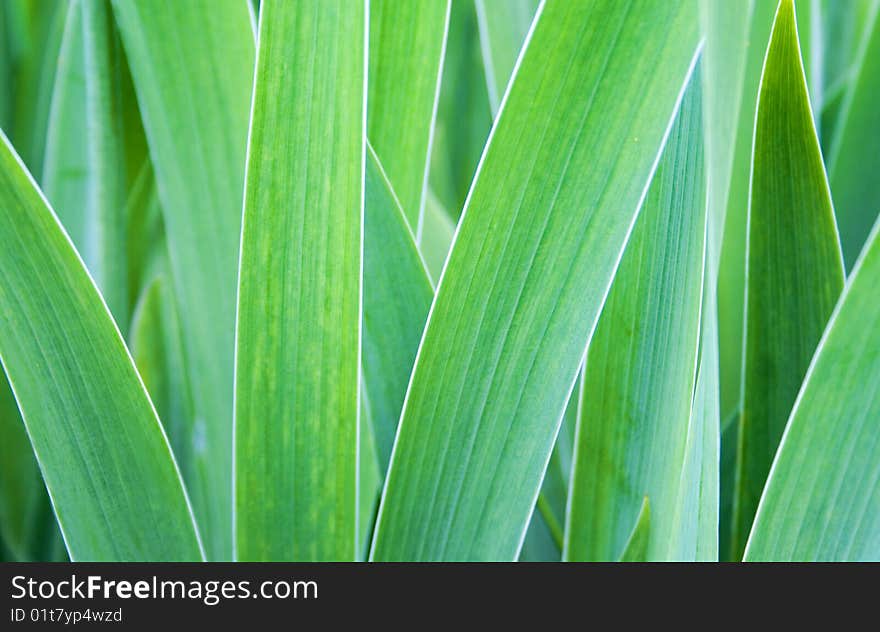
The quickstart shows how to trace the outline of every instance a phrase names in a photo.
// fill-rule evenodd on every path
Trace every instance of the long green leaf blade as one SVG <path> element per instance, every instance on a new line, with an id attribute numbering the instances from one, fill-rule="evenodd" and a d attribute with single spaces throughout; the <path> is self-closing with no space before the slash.
<path id="1" fill-rule="evenodd" d="M 0 155 L 0 197 L 4 211 L 0 217 L 0 327 L 0 356 L 20 407 L 72 560 L 193 560 L 202 558 L 197 532 L 181 480 L 164 433 L 120 335 L 95 286 L 57 220 L 4 136 Z"/>
<path id="2" fill-rule="evenodd" d="M 680 506 L 687 523 L 718 533 L 709 550 L 690 552 L 699 559 L 717 559 L 719 550 L 723 553 L 729 536 L 729 519 L 725 522 L 720 514 L 727 477 L 722 476 L 720 464 L 722 450 L 734 458 L 736 444 L 721 442 L 721 408 L 739 410 L 741 353 L 742 301 L 744 258 L 731 258 L 728 246 L 726 261 L 721 259 L 726 225 L 737 229 L 746 207 L 732 202 L 743 189 L 740 185 L 747 178 L 748 166 L 743 145 L 747 138 L 750 148 L 755 96 L 744 97 L 758 81 L 762 48 L 749 39 L 763 22 L 764 7 L 772 4 L 767 0 L 750 0 L 732 3 L 725 0 L 701 0 L 701 20 L 705 37 L 704 112 L 709 201 L 699 366 L 688 440 L 687 474 L 682 480 L 684 490 L 704 489 L 707 495 L 718 495 L 717 502 L 686 493 Z M 706 534 L 679 540 L 705 544 L 712 539 Z M 705 479 L 705 485 L 693 486 L 693 479 Z M 731 205 L 731 221 L 727 225 L 729 201 Z M 727 310 L 738 303 L 739 313 Z M 719 279 L 723 273 L 725 283 L 719 286 Z M 680 557 L 687 557 L 686 551 L 680 551 Z M 734 282 L 728 286 L 732 271 Z"/>
<path id="3" fill-rule="evenodd" d="M 414 233 L 419 237 L 426 192 L 433 127 L 439 90 L 450 12 L 450 0 L 370 0 L 370 29 L 368 135 L 387 172 Z"/>
<path id="4" fill-rule="evenodd" d="M 578 427 L 567 517 L 565 559 L 615 561 L 623 555 L 646 496 L 651 499 L 653 517 L 644 552 L 647 560 L 674 559 L 680 547 L 696 548 L 695 544 L 677 542 L 685 531 L 676 523 L 694 392 L 700 326 L 707 205 L 704 164 L 701 72 L 694 73 L 612 286 L 588 351 L 582 383 Z"/>
<path id="5" fill-rule="evenodd" d="M 781 0 L 765 61 L 756 117 L 749 223 L 744 374 L 744 407 L 740 422 L 733 538 L 734 554 L 743 548 L 774 455 L 799 388 L 817 344 L 843 285 L 843 268 L 828 185 L 811 111 L 800 55 L 792 0 Z"/>
<path id="6" fill-rule="evenodd" d="M 372 556 L 375 560 L 516 559 L 568 398 L 590 336 L 694 58 L 697 42 L 696 5 L 667 3 L 585 0 L 544 3 L 478 170 L 426 327 L 404 408 L 375 532 Z"/>
<path id="7" fill-rule="evenodd" d="M 206 537 L 206 543 L 211 559 L 231 558 L 232 411 L 235 296 L 248 116 L 254 68 L 254 43 L 247 1 L 239 0 L 167 0 L 148 2 L 113 0 L 113 6 L 131 68 L 153 164 L 166 227 L 195 412 L 193 446 L 197 479 L 191 487 L 196 510 Z"/>
<path id="8" fill-rule="evenodd" d="M 735 146 L 723 227 L 723 239 L 719 242 L 720 254 L 718 273 L 718 314 L 721 415 L 724 419 L 741 410 L 742 372 L 743 321 L 745 286 L 745 246 L 755 112 L 762 67 L 776 6 L 775 0 L 755 0 L 748 33 L 741 99 L 736 127 Z M 716 148 L 723 151 L 724 144 L 710 144 L 707 148 L 712 154 L 709 159 L 717 166 Z M 712 181 L 713 197 L 722 183 L 713 165 Z M 716 0 L 734 11 L 737 7 L 723 0 Z M 719 128 L 713 118 L 710 129 L 714 135 Z M 718 78 L 717 74 L 706 78 L 710 83 Z M 734 99 L 735 95 L 731 94 L 720 99 Z M 734 55 L 733 49 L 720 54 Z"/>
<path id="9" fill-rule="evenodd" d="M 247 168 L 236 356 L 235 438 L 235 521 L 237 558 L 244 560 L 353 560 L 357 555 L 357 449 L 360 355 L 360 306 L 365 141 L 366 3 L 359 0 L 296 3 L 264 0 L 259 16 L 259 49 Z"/>
<path id="10" fill-rule="evenodd" d="M 120 86 L 124 64 L 108 1 L 98 0 L 86 2 L 74 1 L 68 10 L 50 115 L 43 179 L 46 194 L 72 238 L 123 333 L 128 330 L 129 308 L 126 256 L 126 175 L 123 92 Z"/>
<path id="11" fill-rule="evenodd" d="M 880 227 L 878 223 L 860 261 L 856 265 L 811 364 L 789 421 L 762 497 L 745 555 L 745 560 L 812 561 L 880 560 L 880 430 L 880 304 L 877 300 L 877 288 L 880 283 Z"/>
<path id="12" fill-rule="evenodd" d="M 370 397 L 370 408 L 382 474 L 387 468 L 410 375 L 434 292 L 407 221 L 375 152 L 369 146 L 366 166 L 365 187 L 364 286 L 364 307 L 363 370 Z"/>

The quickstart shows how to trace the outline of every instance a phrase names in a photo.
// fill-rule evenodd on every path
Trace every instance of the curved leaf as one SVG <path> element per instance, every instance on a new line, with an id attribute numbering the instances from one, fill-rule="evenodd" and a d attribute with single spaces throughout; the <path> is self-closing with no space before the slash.
<path id="1" fill-rule="evenodd" d="M 190 487 L 211 560 L 231 558 L 232 423 L 233 360 L 236 289 L 247 127 L 254 68 L 254 42 L 248 6 L 244 0 L 159 0 L 153 1 L 113 0 L 113 7 L 130 65 L 153 165 L 164 218 L 194 406 L 193 452 L 196 480 Z"/>
<path id="2" fill-rule="evenodd" d="M 734 553 L 742 550 L 774 455 L 799 388 L 823 330 L 843 286 L 843 267 L 828 185 L 810 106 L 799 50 L 792 0 L 780 1 L 763 71 L 756 118 L 747 251 L 747 280 L 743 412 L 740 420 L 732 544 Z"/>
<path id="3" fill-rule="evenodd" d="M 705 182 L 701 70 L 697 69 L 688 86 L 643 206 L 629 240 L 587 354 L 581 389 L 577 437 L 567 516 L 565 559 L 614 561 L 621 557 L 645 497 L 650 497 L 653 513 L 651 530 L 643 547 L 646 560 L 675 559 L 684 531 L 677 522 L 696 377 L 704 263 L 707 200 Z"/>
<path id="4" fill-rule="evenodd" d="M 156 414 L 107 308 L 61 226 L 4 136 L 0 154 L 0 197 L 4 211 L 0 216 L 0 341 L 0 357 L 17 399 L 72 559 L 118 561 L 141 560 L 194 560 L 202 557 L 194 521 L 177 468 Z"/>
<path id="5" fill-rule="evenodd" d="M 380 468 L 383 474 L 387 468 L 410 375 L 434 291 L 401 207 L 372 147 L 368 147 L 365 181 L 365 221 L 363 282 L 364 286 L 363 372 L 370 397 L 370 408 Z"/>
<path id="6" fill-rule="evenodd" d="M 621 253 L 651 176 L 678 97 L 693 61 L 697 43 L 695 4 L 583 0 L 543 4 L 478 170 L 423 336 L 406 400 L 376 526 L 372 554 L 373 560 L 516 559 L 573 383 Z"/>
<path id="7" fill-rule="evenodd" d="M 880 228 L 878 224 L 851 276 L 820 343 L 797 399 L 774 462 L 758 510 L 745 554 L 745 560 L 804 561 L 880 560 L 880 430 L 880 304 L 877 300 L 877 288 L 880 283 Z"/>
<path id="8" fill-rule="evenodd" d="M 72 2 L 67 15 L 50 115 L 43 178 L 45 192 L 69 233 L 123 333 L 128 329 L 129 305 L 126 254 L 126 145 L 123 93 L 120 85 L 124 63 L 109 4 L 103 0 Z"/>

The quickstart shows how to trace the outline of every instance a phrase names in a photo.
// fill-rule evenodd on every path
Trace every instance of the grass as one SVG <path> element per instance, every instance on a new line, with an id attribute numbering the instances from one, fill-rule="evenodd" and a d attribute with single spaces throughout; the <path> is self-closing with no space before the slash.
<path id="1" fill-rule="evenodd" d="M 331 0 L 321 3 L 236 0 L 6 0 L 0 7 L 0 242 L 0 556 L 5 560 L 561 561 L 880 560 L 880 243 L 876 112 L 880 1 L 764 0 L 627 0 Z"/>

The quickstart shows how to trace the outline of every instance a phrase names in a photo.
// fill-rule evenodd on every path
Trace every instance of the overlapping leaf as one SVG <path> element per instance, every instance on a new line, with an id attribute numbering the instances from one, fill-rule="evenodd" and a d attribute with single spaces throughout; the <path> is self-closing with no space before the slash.
<path id="1" fill-rule="evenodd" d="M 410 375 L 434 292 L 406 219 L 377 157 L 370 146 L 368 151 L 365 180 L 364 295 L 364 315 L 363 364 L 365 380 L 370 397 L 370 409 L 379 462 L 383 473 L 387 468 Z"/>
<path id="2" fill-rule="evenodd" d="M 169 446 L 150 401 L 105 304 L 60 225 L 4 136 L 0 150 L 0 197 L 4 211 L 0 216 L 0 236 L 5 247 L 0 252 L 0 356 L 21 410 L 72 560 L 200 560 L 202 553 L 190 507 Z"/>
<path id="3" fill-rule="evenodd" d="M 687 459 L 692 403 L 695 387 L 705 254 L 706 203 L 701 72 L 698 67 L 690 82 L 600 318 L 587 354 L 581 388 L 577 439 L 567 515 L 565 559 L 615 561 L 625 555 L 634 526 L 639 522 L 645 497 L 650 498 L 651 512 L 650 526 L 639 537 L 642 558 L 649 560 L 677 559 L 680 549 L 697 549 L 697 542 L 678 542 L 681 537 L 697 538 L 695 530 L 685 530 L 677 519 L 685 490 L 681 489 Z M 702 449 L 693 452 L 696 463 L 703 463 Z M 700 478 L 687 478 L 689 485 L 699 488 Z"/>
<path id="4" fill-rule="evenodd" d="M 763 70 L 756 121 L 749 216 L 743 411 L 740 420 L 732 544 L 734 552 L 742 550 L 777 446 L 808 365 L 843 285 L 843 267 L 829 190 L 801 63 L 792 0 L 781 0 Z"/>
<path id="5" fill-rule="evenodd" d="M 113 0 L 113 6 L 132 73 L 154 168 L 166 229 L 194 407 L 193 446 L 195 477 L 189 484 L 211 559 L 229 559 L 231 555 L 233 336 L 235 320 L 235 296 L 248 117 L 254 66 L 254 42 L 248 3 L 240 0 L 205 0 L 140 2 L 133 0 Z"/>
<path id="6" fill-rule="evenodd" d="M 410 0 L 406 2 L 391 0 L 371 0 L 370 7 L 369 92 L 368 125 L 369 137 L 385 168 L 414 234 L 419 235 L 425 201 L 434 117 L 436 110 L 449 18 L 451 0 Z"/>
<path id="7" fill-rule="evenodd" d="M 878 225 L 850 279 L 813 359 L 789 420 L 760 503 L 745 555 L 745 560 L 810 561 L 880 560 L 880 431 L 880 304 L 877 300 L 877 288 L 880 283 L 880 229 Z"/>
<path id="8" fill-rule="evenodd" d="M 426 328 L 406 400 L 374 537 L 372 559 L 516 559 L 579 364 L 653 169 L 697 46 L 696 5 L 600 0 L 545 4 L 480 166 Z"/>

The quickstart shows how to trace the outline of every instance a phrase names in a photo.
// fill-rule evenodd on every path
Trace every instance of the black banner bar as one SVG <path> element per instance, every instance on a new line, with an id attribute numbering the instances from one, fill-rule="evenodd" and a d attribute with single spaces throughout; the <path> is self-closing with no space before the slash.
<path id="1" fill-rule="evenodd" d="M 186 622 L 199 624 L 192 630 L 202 630 L 206 626 L 255 626 L 259 629 L 289 629 L 298 623 L 317 622 L 323 627 L 350 629 L 353 621 L 363 621 L 367 630 L 379 624 L 408 624 L 408 628 L 432 627 L 443 621 L 465 623 L 474 612 L 505 620 L 542 613 L 553 620 L 564 613 L 582 618 L 584 625 L 606 629 L 597 618 L 601 614 L 631 621 L 646 616 L 674 622 L 696 603 L 703 610 L 730 614 L 732 602 L 772 606 L 793 574 L 788 565 L 580 564 L 446 564 L 188 563 L 66 563 L 2 563 L 3 605 L 0 630 L 120 627 L 124 629 L 156 629 L 156 625 L 176 628 Z M 854 565 L 837 565 L 832 574 L 853 577 Z M 732 592 L 718 579 L 735 581 L 739 586 Z M 767 590 L 767 580 L 779 577 L 772 592 Z"/>

